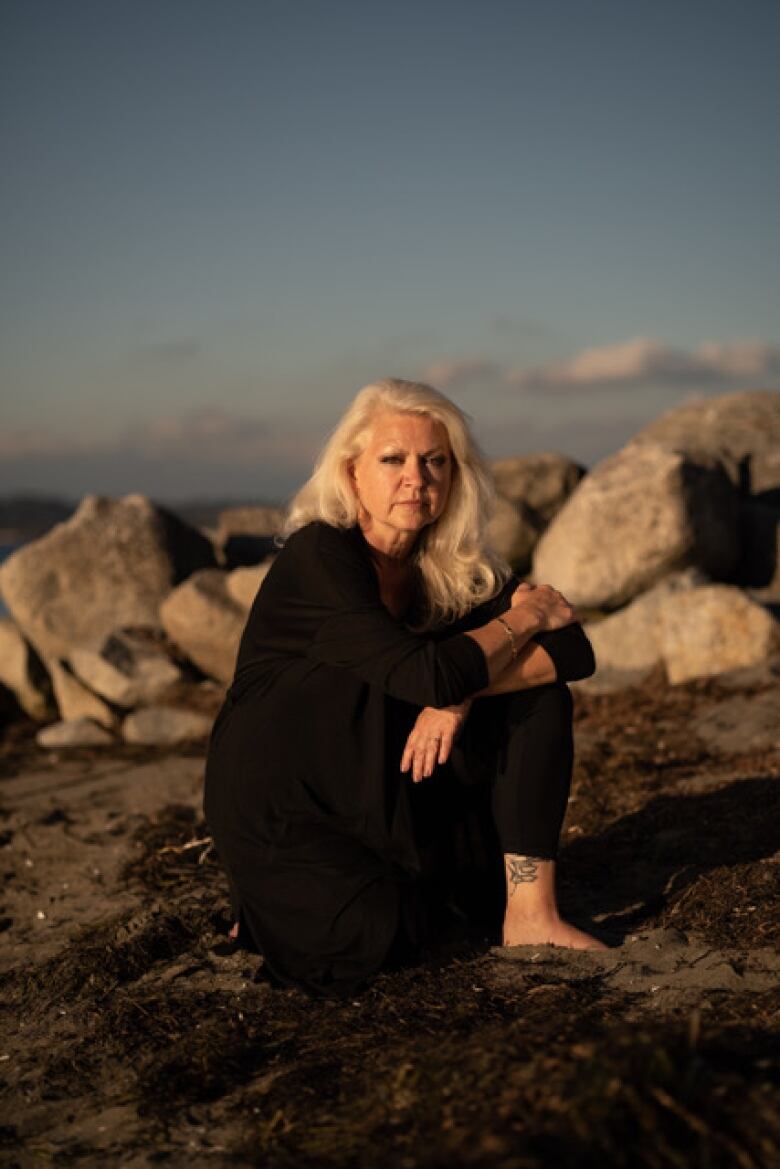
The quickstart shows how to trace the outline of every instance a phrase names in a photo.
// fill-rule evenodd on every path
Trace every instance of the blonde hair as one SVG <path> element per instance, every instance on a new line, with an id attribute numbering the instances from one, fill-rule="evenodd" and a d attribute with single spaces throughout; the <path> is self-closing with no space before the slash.
<path id="1" fill-rule="evenodd" d="M 452 479 L 446 507 L 437 520 L 422 530 L 414 554 L 422 586 L 422 613 L 416 627 L 422 630 L 462 616 L 477 604 L 492 597 L 511 572 L 508 565 L 487 546 L 486 529 L 494 507 L 495 491 L 492 478 L 469 428 L 467 417 L 456 405 L 429 385 L 387 377 L 360 390 L 330 435 L 317 460 L 311 477 L 291 500 L 281 534 L 284 538 L 315 519 L 343 529 L 358 523 L 358 504 L 348 469 L 365 448 L 378 413 L 387 412 L 425 415 L 442 424 L 447 431 L 452 457 Z"/>

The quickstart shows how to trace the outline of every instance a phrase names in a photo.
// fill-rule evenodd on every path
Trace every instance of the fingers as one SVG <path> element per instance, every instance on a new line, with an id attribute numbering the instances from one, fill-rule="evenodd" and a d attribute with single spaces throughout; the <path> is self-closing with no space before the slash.
<path id="1" fill-rule="evenodd" d="M 401 762 L 401 772 L 411 771 L 411 779 L 416 783 L 431 776 L 436 766 L 445 764 L 450 756 L 453 740 L 453 734 L 449 733 L 423 739 L 416 737 L 413 731 L 406 745 Z"/>

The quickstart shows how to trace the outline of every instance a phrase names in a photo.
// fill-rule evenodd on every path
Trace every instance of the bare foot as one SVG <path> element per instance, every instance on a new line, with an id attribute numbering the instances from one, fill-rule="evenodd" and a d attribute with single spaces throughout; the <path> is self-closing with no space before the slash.
<path id="1" fill-rule="evenodd" d="M 516 920 L 504 925 L 502 945 L 509 946 L 551 944 L 557 946 L 581 950 L 607 950 L 609 947 L 594 937 L 578 929 L 560 918 L 551 920 L 536 920 L 530 919 Z"/>
<path id="2" fill-rule="evenodd" d="M 237 940 L 238 938 L 240 927 L 240 923 L 236 922 L 231 928 L 228 935 L 231 940 Z"/>

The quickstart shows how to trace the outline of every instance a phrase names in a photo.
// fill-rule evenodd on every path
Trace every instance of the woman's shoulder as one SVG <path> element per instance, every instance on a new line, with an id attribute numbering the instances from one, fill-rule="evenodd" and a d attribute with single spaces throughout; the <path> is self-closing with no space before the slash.
<path id="1" fill-rule="evenodd" d="M 337 563 L 354 568 L 370 566 L 363 537 L 359 526 L 340 527 L 319 520 L 308 523 L 290 534 L 285 541 L 282 550 L 291 561 L 316 561 L 320 568 L 325 565 L 335 568 Z"/>
<path id="2" fill-rule="evenodd" d="M 358 548 L 362 540 L 359 527 L 355 525 L 347 528 L 338 527 L 316 519 L 293 531 L 284 541 L 283 548 L 293 548 L 297 550 L 337 548 Z"/>

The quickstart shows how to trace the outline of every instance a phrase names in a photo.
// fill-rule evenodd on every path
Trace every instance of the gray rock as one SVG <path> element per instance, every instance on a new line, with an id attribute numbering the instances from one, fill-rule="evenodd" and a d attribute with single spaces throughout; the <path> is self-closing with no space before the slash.
<path id="1" fill-rule="evenodd" d="M 539 537 L 540 523 L 535 514 L 521 502 L 514 503 L 498 495 L 494 514 L 488 527 L 487 538 L 493 549 L 521 575 L 526 574 L 530 568 L 532 551 Z"/>
<path id="2" fill-rule="evenodd" d="M 240 637 L 246 621 L 246 607 L 238 602 L 228 591 L 227 573 L 217 569 L 207 569 L 196 573 L 171 593 L 161 606 L 160 615 L 164 629 L 170 638 L 195 665 L 207 675 L 227 683 L 232 680 Z"/>
<path id="3" fill-rule="evenodd" d="M 185 742 L 201 739 L 209 735 L 214 720 L 197 712 L 179 708 L 160 706 L 152 706 L 132 712 L 125 720 L 122 727 L 123 738 L 129 743 L 147 745 L 174 745 Z"/>
<path id="4" fill-rule="evenodd" d="M 499 494 L 516 503 L 521 502 L 536 512 L 542 521 L 542 527 L 548 525 L 585 474 L 585 469 L 566 456 L 550 452 L 536 454 L 494 461 L 490 464 Z"/>
<path id="5" fill-rule="evenodd" d="M 117 720 L 111 708 L 99 697 L 74 676 L 67 664 L 55 659 L 49 659 L 46 664 L 52 683 L 55 699 L 62 720 L 71 721 L 89 719 L 108 728 L 113 728 Z"/>
<path id="6" fill-rule="evenodd" d="M 711 752 L 728 754 L 756 751 L 780 751 L 780 703 L 777 689 L 761 694 L 750 696 L 737 695 L 723 700 L 713 707 L 694 716 L 691 729 L 706 745 Z"/>
<path id="7" fill-rule="evenodd" d="M 20 707 L 30 718 L 42 722 L 54 717 L 56 710 L 53 700 L 50 680 L 38 657 L 23 637 L 13 621 L 3 617 L 0 621 L 0 682 L 13 693 Z"/>
<path id="8" fill-rule="evenodd" d="M 721 395 L 717 397 L 687 402 L 665 413 L 638 432 L 633 441 L 665 445 L 679 451 L 706 452 L 722 462 L 735 486 L 746 492 L 760 494 L 780 488 L 780 391 L 751 390 Z"/>
<path id="9" fill-rule="evenodd" d="M 693 459 L 657 445 L 646 443 L 629 446 L 600 463 L 583 479 L 537 543 L 533 558 L 533 580 L 554 585 L 575 605 L 588 608 L 616 608 L 646 590 L 667 574 L 691 565 L 720 580 L 732 572 L 739 556 L 738 497 L 722 467 L 715 460 Z"/>
<path id="10" fill-rule="evenodd" d="M 721 674 L 726 671 L 759 665 L 771 659 L 780 646 L 780 625 L 766 608 L 754 601 L 738 588 L 725 585 L 709 585 L 664 598 L 659 608 L 661 652 L 670 682 L 674 684 L 698 677 Z"/>
<path id="11" fill-rule="evenodd" d="M 99 652 L 87 649 L 75 649 L 70 655 L 69 661 L 76 675 L 93 691 L 115 705 L 126 708 L 155 701 L 172 685 L 182 679 L 182 672 L 163 652 L 143 638 L 134 636 L 130 630 L 109 635 Z"/>
<path id="12" fill-rule="evenodd" d="M 84 717 L 57 722 L 41 729 L 36 736 L 37 745 L 47 749 L 87 746 L 108 746 L 113 744 L 113 738 L 107 730 L 90 719 Z"/>
<path id="13" fill-rule="evenodd" d="M 117 501 L 95 496 L 86 497 L 72 517 L 11 555 L 0 568 L 0 588 L 6 603 L 21 630 L 43 658 L 66 658 L 73 648 L 99 648 L 107 635 L 125 626 L 159 627 L 158 606 L 171 589 L 194 570 L 214 562 L 212 547 L 202 535 L 144 497 L 133 494 Z"/>

